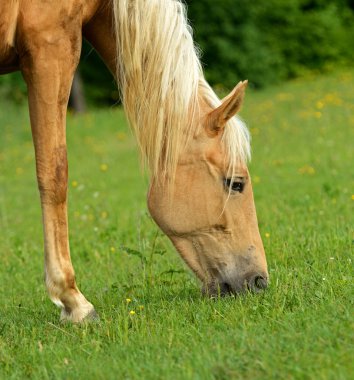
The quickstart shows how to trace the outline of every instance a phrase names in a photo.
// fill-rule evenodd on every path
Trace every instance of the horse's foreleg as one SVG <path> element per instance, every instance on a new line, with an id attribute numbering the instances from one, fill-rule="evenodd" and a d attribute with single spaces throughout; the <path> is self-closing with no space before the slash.
<path id="1" fill-rule="evenodd" d="M 76 285 L 74 271 L 70 257 L 68 236 L 67 191 L 68 172 L 66 138 L 66 111 L 71 84 L 78 57 L 73 57 L 73 50 L 71 44 L 65 41 L 60 41 L 60 46 L 41 44 L 39 49 L 29 53 L 22 61 L 22 70 L 28 86 L 31 125 L 36 157 L 36 169 L 42 209 L 44 230 L 45 248 L 45 282 L 50 297 L 54 303 L 62 308 L 61 319 L 79 322 L 87 318 L 97 317 L 92 304 L 87 301 Z"/>

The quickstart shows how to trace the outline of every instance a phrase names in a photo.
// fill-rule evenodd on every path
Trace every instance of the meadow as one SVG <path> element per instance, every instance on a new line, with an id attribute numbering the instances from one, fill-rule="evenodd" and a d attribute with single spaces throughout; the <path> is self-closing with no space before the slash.
<path id="1" fill-rule="evenodd" d="M 224 298 L 213 300 L 202 297 L 199 283 L 185 266 L 165 236 L 161 234 L 147 213 L 146 198 L 148 179 L 141 172 L 135 143 L 120 108 L 93 110 L 82 116 L 68 115 L 69 174 L 70 178 L 69 205 L 71 252 L 79 286 L 100 314 L 101 322 L 87 325 L 68 325 L 59 323 L 59 310 L 48 300 L 43 281 L 43 251 L 41 219 L 27 107 L 0 102 L 0 379 L 219 379 L 354 379 L 353 263 L 354 149 L 354 70 L 309 77 L 259 91 L 248 91 L 242 114 L 252 133 L 253 158 L 250 165 L 260 228 L 266 250 L 271 283 L 263 294 Z"/>

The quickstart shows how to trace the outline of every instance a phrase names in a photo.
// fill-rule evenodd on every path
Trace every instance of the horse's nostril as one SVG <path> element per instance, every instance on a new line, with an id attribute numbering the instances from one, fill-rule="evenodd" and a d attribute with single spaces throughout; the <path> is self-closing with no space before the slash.
<path id="1" fill-rule="evenodd" d="M 219 291 L 221 296 L 222 296 L 233 293 L 232 292 L 232 286 L 227 282 L 221 282 L 219 285 Z"/>
<path id="2" fill-rule="evenodd" d="M 220 284 L 220 293 L 223 294 L 228 294 L 232 292 L 232 287 L 228 282 L 224 282 Z"/>
<path id="3" fill-rule="evenodd" d="M 258 274 L 251 276 L 247 282 L 247 285 L 248 289 L 254 292 L 258 292 L 265 289 L 267 287 L 268 283 L 267 277 L 259 274 Z"/>
<path id="4" fill-rule="evenodd" d="M 265 289 L 267 287 L 268 283 L 266 278 L 262 276 L 258 275 L 254 277 L 254 286 L 258 289 Z"/>

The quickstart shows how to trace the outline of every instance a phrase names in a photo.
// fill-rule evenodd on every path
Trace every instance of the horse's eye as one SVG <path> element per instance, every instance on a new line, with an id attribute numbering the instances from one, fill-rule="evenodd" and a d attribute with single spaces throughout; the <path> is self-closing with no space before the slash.
<path id="1" fill-rule="evenodd" d="M 224 179 L 224 185 L 227 191 L 237 192 L 242 193 L 244 189 L 245 183 L 245 182 L 244 178 L 240 177 L 237 177 L 233 178 L 228 178 Z"/>

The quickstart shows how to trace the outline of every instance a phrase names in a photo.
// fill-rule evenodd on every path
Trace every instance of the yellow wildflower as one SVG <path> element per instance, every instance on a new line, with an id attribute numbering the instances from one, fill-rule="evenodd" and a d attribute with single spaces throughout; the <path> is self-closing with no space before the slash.
<path id="1" fill-rule="evenodd" d="M 135 315 L 137 313 L 133 310 L 132 310 L 128 313 L 131 315 Z"/>
<path id="2" fill-rule="evenodd" d="M 316 104 L 316 108 L 318 109 L 322 109 L 324 107 L 324 103 L 322 101 L 318 101 Z"/>
<path id="3" fill-rule="evenodd" d="M 119 141 L 124 141 L 126 138 L 126 134 L 123 132 L 118 132 L 116 135 Z"/>
<path id="4" fill-rule="evenodd" d="M 270 238 L 270 233 L 266 232 L 268 233 L 265 233 L 265 237 L 268 238 Z"/>
<path id="5" fill-rule="evenodd" d="M 78 182 L 74 180 L 73 182 L 72 180 L 72 187 L 76 188 L 78 186 Z"/>
<path id="6" fill-rule="evenodd" d="M 108 165 L 106 164 L 101 164 L 100 166 L 100 170 L 104 172 L 106 172 L 108 169 Z"/>
<path id="7" fill-rule="evenodd" d="M 304 174 L 313 175 L 315 174 L 315 170 L 314 167 L 311 166 L 306 164 L 302 167 L 298 169 L 298 171 L 300 174 Z"/>
<path id="8" fill-rule="evenodd" d="M 129 298 L 127 298 L 126 301 L 128 303 L 130 303 L 132 300 Z"/>

